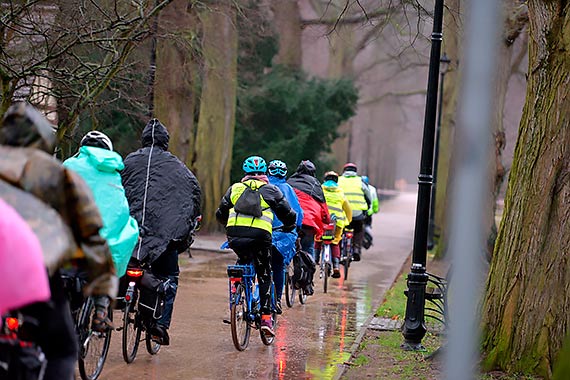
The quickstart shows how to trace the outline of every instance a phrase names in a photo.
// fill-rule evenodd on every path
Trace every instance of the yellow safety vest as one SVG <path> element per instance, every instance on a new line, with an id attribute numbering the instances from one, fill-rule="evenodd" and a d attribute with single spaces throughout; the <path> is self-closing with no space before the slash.
<path id="1" fill-rule="evenodd" d="M 271 234 L 272 230 L 273 214 L 268 203 L 263 198 L 260 193 L 262 216 L 258 218 L 253 216 L 240 213 L 237 213 L 233 207 L 230 209 L 228 221 L 225 227 L 236 226 L 240 226 L 258 228 L 267 231 Z M 258 189 L 267 183 L 252 179 L 242 183 L 237 183 L 232 186 L 230 197 L 232 204 L 235 204 L 246 188 L 246 185 L 254 189 Z"/>
<path id="2" fill-rule="evenodd" d="M 327 206 L 330 214 L 332 215 L 336 215 L 337 219 L 337 227 L 343 228 L 347 223 L 346 216 L 342 206 L 345 198 L 344 194 L 340 188 L 336 189 L 332 189 L 328 187 L 322 186 Z"/>
<path id="3" fill-rule="evenodd" d="M 362 180 L 360 176 L 352 176 L 348 177 L 344 176 L 340 176 L 338 180 L 338 184 L 344 192 L 353 210 L 368 210 L 368 206 L 362 188 Z"/>

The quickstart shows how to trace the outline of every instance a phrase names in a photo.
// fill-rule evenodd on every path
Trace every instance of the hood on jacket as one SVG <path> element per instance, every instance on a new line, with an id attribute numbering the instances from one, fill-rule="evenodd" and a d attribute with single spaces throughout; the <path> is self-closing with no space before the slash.
<path id="1" fill-rule="evenodd" d="M 42 113 L 28 103 L 22 102 L 18 102 L 11 106 L 6 112 L 0 125 L 0 145 L 6 145 L 18 147 L 27 147 L 40 149 L 50 154 L 54 152 L 56 139 L 53 126 L 49 122 Z"/>
<path id="2" fill-rule="evenodd" d="M 143 147 L 149 147 L 152 145 L 159 147 L 166 151 L 168 149 L 169 139 L 169 135 L 167 130 L 165 126 L 157 119 L 153 117 L 147 124 L 142 132 L 141 141 Z"/>
<path id="3" fill-rule="evenodd" d="M 348 170 L 346 171 L 344 171 L 342 175 L 346 177 L 350 177 L 357 176 L 357 172 L 356 171 Z"/>
<path id="4" fill-rule="evenodd" d="M 309 160 L 305 160 L 301 161 L 296 170 L 296 173 L 301 174 L 307 174 L 316 177 L 316 168 L 314 164 Z"/>
<path id="5" fill-rule="evenodd" d="M 120 171 L 124 169 L 123 161 L 121 156 L 116 152 L 101 148 L 89 146 L 82 146 L 79 151 L 79 156 L 85 156 L 90 164 L 95 167 L 98 171 L 109 172 Z"/>
<path id="6" fill-rule="evenodd" d="M 269 180 L 267 176 L 268 175 L 262 174 L 258 175 L 246 175 L 242 178 L 240 182 L 244 182 L 252 179 L 254 180 L 263 181 L 261 182 L 269 183 Z"/>

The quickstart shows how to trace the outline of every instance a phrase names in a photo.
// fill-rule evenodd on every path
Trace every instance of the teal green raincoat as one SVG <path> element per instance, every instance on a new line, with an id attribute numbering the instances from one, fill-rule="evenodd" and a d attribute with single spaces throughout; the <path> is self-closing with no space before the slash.
<path id="1" fill-rule="evenodd" d="M 104 226 L 99 233 L 106 239 L 110 248 L 118 277 L 124 275 L 133 250 L 138 240 L 139 230 L 137 221 L 130 216 L 128 202 L 126 198 L 119 171 L 124 168 L 123 160 L 118 153 L 100 148 L 88 146 L 82 146 L 76 155 L 64 161 L 63 165 L 79 174 L 85 181 L 93 192 L 94 198 L 102 217 Z"/>

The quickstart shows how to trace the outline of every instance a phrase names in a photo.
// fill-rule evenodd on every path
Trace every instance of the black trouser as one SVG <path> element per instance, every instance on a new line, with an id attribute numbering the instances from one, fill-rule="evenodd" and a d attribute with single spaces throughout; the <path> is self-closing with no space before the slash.
<path id="1" fill-rule="evenodd" d="M 78 347 L 74 324 L 70 309 L 69 303 L 64 291 L 60 273 L 56 272 L 49 280 L 51 295 L 50 303 L 36 303 L 22 309 L 23 313 L 37 319 L 39 324 L 36 339 L 37 344 L 42 348 L 47 360 L 47 365 L 44 380 L 72 380 L 74 376 L 75 363 L 77 359 L 77 351 Z"/>
<path id="2" fill-rule="evenodd" d="M 262 314 L 271 314 L 272 309 L 271 304 L 271 240 L 257 240 L 252 238 L 238 237 L 234 237 L 228 236 L 228 245 L 234 250 L 238 256 L 238 264 L 247 264 L 253 261 L 259 285 L 260 303 L 260 310 Z"/>
<path id="3" fill-rule="evenodd" d="M 351 223 L 347 226 L 350 228 L 354 230 L 353 241 L 354 252 L 358 254 L 362 253 L 361 252 L 362 243 L 364 236 L 364 228 L 363 230 L 364 223 L 364 219 L 357 220 L 353 219 Z"/>

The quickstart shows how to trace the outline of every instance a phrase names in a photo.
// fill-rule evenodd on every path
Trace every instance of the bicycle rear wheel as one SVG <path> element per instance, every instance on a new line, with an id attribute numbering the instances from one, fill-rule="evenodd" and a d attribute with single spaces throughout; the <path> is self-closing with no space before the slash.
<path id="1" fill-rule="evenodd" d="M 295 301 L 296 291 L 296 290 L 293 283 L 292 278 L 289 273 L 289 271 L 288 270 L 285 274 L 285 289 L 286 303 L 289 308 L 293 307 Z"/>
<path id="2" fill-rule="evenodd" d="M 142 332 L 138 315 L 137 304 L 127 303 L 123 312 L 122 346 L 122 350 L 123 358 L 126 363 L 132 363 L 136 356 Z"/>
<path id="3" fill-rule="evenodd" d="M 108 353 L 112 330 L 108 330 L 104 332 L 98 332 L 92 331 L 91 326 L 92 321 L 95 316 L 96 310 L 93 300 L 90 296 L 84 303 L 81 309 L 78 322 L 79 342 L 79 355 L 78 360 L 80 376 L 84 380 L 95 380 L 100 376 Z M 108 309 L 108 316 L 112 321 L 113 311 L 110 306 Z"/>
<path id="4" fill-rule="evenodd" d="M 263 331 L 260 328 L 260 336 L 262 341 L 264 345 L 269 345 L 273 344 L 275 340 L 275 336 L 269 336 L 265 335 Z M 274 312 L 272 312 L 273 327 L 273 331 L 276 332 L 277 330 L 277 314 Z"/>
<path id="5" fill-rule="evenodd" d="M 249 343 L 249 339 L 251 330 L 251 326 L 247 318 L 249 312 L 246 300 L 246 294 L 242 284 L 238 284 L 231 306 L 231 328 L 232 338 L 234 345 L 239 352 L 245 350 Z"/>

